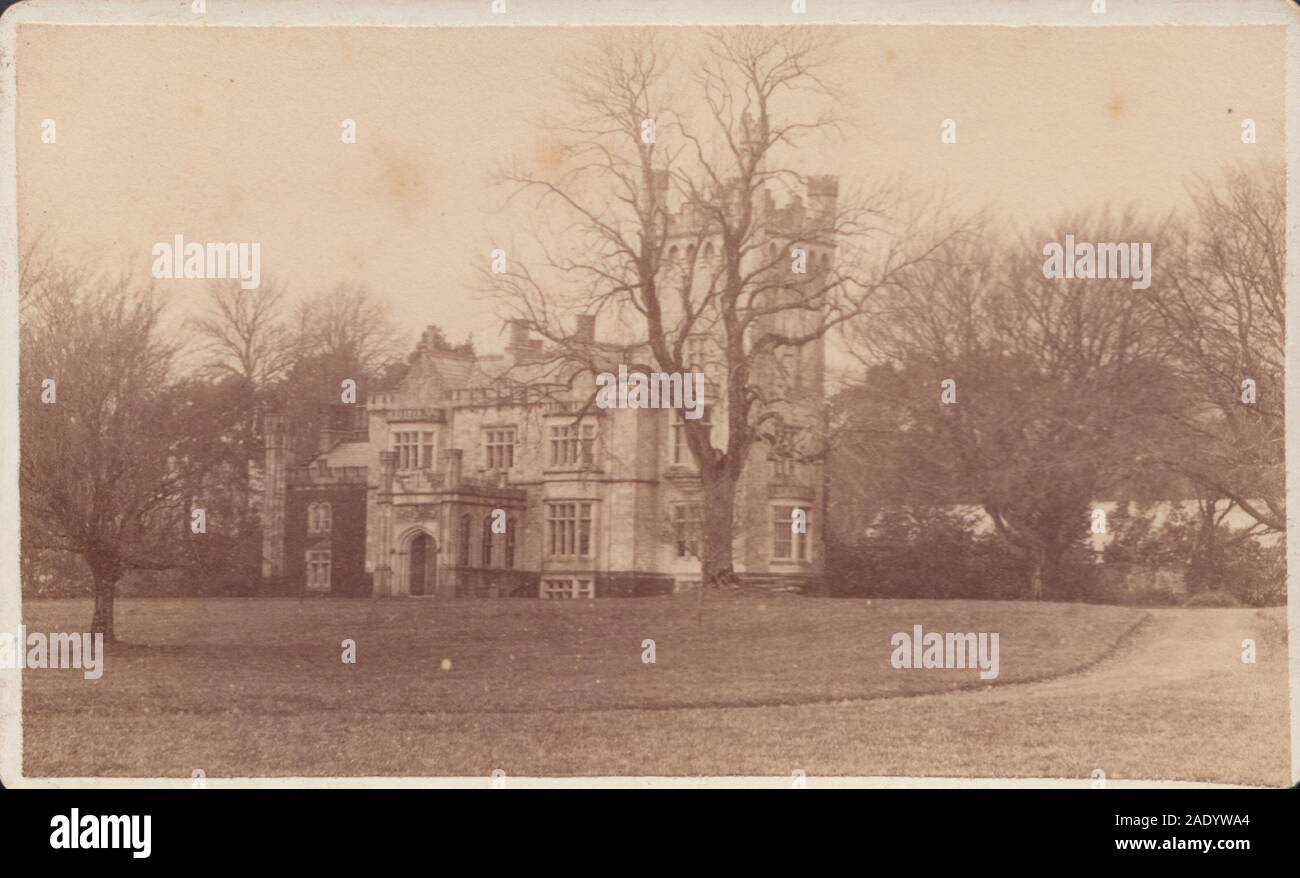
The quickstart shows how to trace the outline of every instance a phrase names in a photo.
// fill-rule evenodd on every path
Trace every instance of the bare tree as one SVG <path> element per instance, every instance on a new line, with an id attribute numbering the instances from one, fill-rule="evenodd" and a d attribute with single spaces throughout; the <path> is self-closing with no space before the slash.
<path id="1" fill-rule="evenodd" d="M 371 375 L 399 358 L 404 351 L 401 337 L 384 303 L 374 300 L 363 286 L 344 282 L 327 291 L 300 303 L 295 310 L 293 354 L 296 361 L 312 357 L 352 358 Z"/>
<path id="2" fill-rule="evenodd" d="M 234 382 L 233 390 L 239 396 L 240 406 L 234 422 L 209 427 L 229 432 L 226 439 L 237 446 L 241 452 L 236 468 L 231 535 L 238 539 L 256 539 L 258 535 L 248 531 L 246 524 L 254 519 L 259 483 L 259 461 L 263 453 L 260 438 L 260 410 L 269 389 L 285 377 L 295 358 L 294 338 L 284 319 L 284 286 L 266 279 L 257 290 L 244 290 L 237 281 L 211 281 L 207 287 L 207 310 L 189 321 L 197 338 L 202 361 L 200 371 L 203 376 L 217 382 Z"/>
<path id="3" fill-rule="evenodd" d="M 869 440 L 880 445 L 883 459 L 904 460 L 910 495 L 924 503 L 981 505 L 1007 547 L 1029 567 L 1031 597 L 1061 596 L 1063 559 L 1088 534 L 1090 502 L 1140 471 L 1159 417 L 1170 406 L 1170 376 L 1154 310 L 1125 280 L 1068 280 L 1044 278 L 1040 249 L 1056 235 L 1039 232 L 1016 240 L 986 227 L 946 243 L 941 257 L 913 271 L 853 327 L 853 352 L 863 360 L 878 405 L 898 413 L 897 427 Z M 1051 228 L 1086 230 L 1100 241 L 1154 240 L 1163 233 L 1135 218 L 1065 217 Z"/>
<path id="4" fill-rule="evenodd" d="M 175 455 L 181 438 L 176 434 L 168 385 L 175 349 L 158 338 L 160 308 L 149 290 L 136 288 L 129 277 L 104 282 L 63 270 L 50 270 L 24 297 L 20 331 L 21 499 L 24 551 L 50 549 L 71 552 L 84 558 L 93 579 L 94 609 L 90 628 L 110 641 L 114 638 L 114 600 L 117 582 L 127 570 L 173 567 L 185 513 L 177 502 L 181 473 Z"/>
<path id="5" fill-rule="evenodd" d="M 551 126 L 559 160 L 547 168 L 504 173 L 515 194 L 536 196 L 537 216 L 553 220 L 554 230 L 533 230 L 538 259 L 511 259 L 508 271 L 484 275 L 514 318 L 549 342 L 552 357 L 578 371 L 599 372 L 616 363 L 677 374 L 701 368 L 710 381 L 711 418 L 684 421 L 685 438 L 700 477 L 703 521 L 700 554 L 705 585 L 733 582 L 732 552 L 737 488 L 753 449 L 788 421 L 818 431 L 821 407 L 797 414 L 801 396 L 780 378 L 783 358 L 814 350 L 828 332 L 859 312 L 871 294 L 930 251 L 905 252 L 901 231 L 883 218 L 885 198 L 839 198 L 835 179 L 806 176 L 792 162 L 805 140 L 834 132 L 830 88 L 822 78 L 835 48 L 812 28 L 734 28 L 703 31 L 685 82 L 669 76 L 684 60 L 669 58 L 653 36 L 605 43 L 593 56 L 576 61 L 566 82 L 576 108 L 571 121 Z M 603 317 L 619 326 L 623 337 L 599 346 L 569 328 L 573 314 Z M 779 209 L 772 193 L 786 195 L 791 205 Z M 706 342 L 702 356 L 692 356 L 697 341 Z"/>
<path id="6" fill-rule="evenodd" d="M 1166 463 L 1213 494 L 1230 500 L 1271 531 L 1284 531 L 1286 522 L 1284 490 L 1285 422 L 1285 173 L 1280 167 L 1233 168 L 1216 181 L 1202 180 L 1192 187 L 1193 215 L 1180 249 L 1167 260 L 1170 282 L 1152 290 L 1151 299 L 1163 318 L 1177 367 L 1191 403 L 1173 417 L 1177 452 L 1163 455 Z"/>
<path id="7" fill-rule="evenodd" d="M 291 337 L 282 317 L 285 289 L 274 282 L 264 282 L 258 290 L 243 290 L 237 282 L 210 282 L 207 292 L 207 312 L 190 320 L 192 328 L 197 334 L 205 357 L 204 370 L 213 378 L 233 376 L 260 390 L 282 377 L 292 360 Z"/>

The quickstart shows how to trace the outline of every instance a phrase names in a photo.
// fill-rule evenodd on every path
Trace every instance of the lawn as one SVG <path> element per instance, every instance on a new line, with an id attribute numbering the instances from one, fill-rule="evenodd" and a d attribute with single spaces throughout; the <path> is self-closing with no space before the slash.
<path id="1" fill-rule="evenodd" d="M 87 682 L 78 671 L 29 671 L 24 674 L 24 768 L 29 776 L 224 776 L 486 776 L 498 768 L 514 776 L 669 775 L 876 775 L 1085 777 L 1099 767 L 1109 776 L 1284 784 L 1288 765 L 1284 626 L 1281 610 L 1143 610 L 1119 607 L 1001 602 L 840 600 L 775 594 L 709 597 L 701 626 L 691 597 L 566 602 L 525 600 L 128 599 L 118 602 L 119 645 L 109 650 L 102 679 Z M 1000 633 L 1000 677 L 985 683 L 975 670 L 896 670 L 890 665 L 891 636 L 920 624 L 928 631 Z M 86 601 L 29 600 L 23 604 L 28 631 L 83 631 L 90 614 Z M 1241 637 L 1258 639 L 1258 664 L 1240 664 Z M 357 664 L 341 662 L 343 639 L 355 640 Z M 655 641 L 655 664 L 641 661 L 647 638 Z"/>

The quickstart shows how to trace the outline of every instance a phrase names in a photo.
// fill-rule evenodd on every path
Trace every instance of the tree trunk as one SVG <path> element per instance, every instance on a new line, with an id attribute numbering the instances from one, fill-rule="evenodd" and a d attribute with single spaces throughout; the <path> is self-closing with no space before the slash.
<path id="1" fill-rule="evenodd" d="M 1046 552 L 1042 547 L 1037 547 L 1032 550 L 1032 566 L 1029 589 L 1029 597 L 1033 600 L 1042 600 L 1044 592 L 1044 580 L 1046 564 Z"/>
<path id="2" fill-rule="evenodd" d="M 1058 600 L 1067 599 L 1071 596 L 1065 587 L 1064 574 L 1064 563 L 1069 546 L 1067 541 L 1055 541 L 1049 538 L 1038 538 L 1045 541 L 1031 549 L 1032 572 L 1030 582 L 1030 598 L 1034 600 Z"/>
<path id="3" fill-rule="evenodd" d="M 1189 591 L 1196 592 L 1213 587 L 1222 582 L 1222 556 L 1217 524 L 1217 500 L 1211 500 L 1198 503 L 1200 519 L 1196 540 L 1188 566 L 1186 580 Z"/>
<path id="4" fill-rule="evenodd" d="M 94 593 L 94 607 L 91 625 L 91 634 L 102 634 L 105 643 L 111 643 L 115 639 L 114 616 L 114 604 L 116 585 L 119 577 L 107 572 L 93 571 Z"/>
<path id="5" fill-rule="evenodd" d="M 1217 574 L 1219 570 L 1220 553 L 1219 548 L 1217 514 L 1217 501 L 1211 501 L 1202 508 L 1199 539 L 1199 552 L 1201 559 L 1207 570 Z"/>
<path id="6" fill-rule="evenodd" d="M 735 479 L 723 467 L 711 473 L 702 473 L 703 499 L 700 554 L 702 578 L 701 587 L 726 587 L 736 584 L 732 558 L 735 504 Z"/>

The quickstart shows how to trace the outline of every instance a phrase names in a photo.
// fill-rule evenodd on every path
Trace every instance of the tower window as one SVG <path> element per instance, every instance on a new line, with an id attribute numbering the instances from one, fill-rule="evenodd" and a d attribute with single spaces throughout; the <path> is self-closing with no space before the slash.
<path id="1" fill-rule="evenodd" d="M 775 476 L 779 478 L 793 478 L 798 474 L 797 447 L 799 435 L 799 430 L 795 427 L 779 427 L 773 442 L 771 457 Z"/>
<path id="2" fill-rule="evenodd" d="M 312 535 L 328 534 L 332 527 L 332 514 L 331 505 L 327 502 L 314 502 L 308 505 L 308 533 Z"/>
<path id="3" fill-rule="evenodd" d="M 331 552 L 327 550 L 309 550 L 307 554 L 306 562 L 307 570 L 307 588 L 311 591 L 329 591 L 331 578 Z"/>

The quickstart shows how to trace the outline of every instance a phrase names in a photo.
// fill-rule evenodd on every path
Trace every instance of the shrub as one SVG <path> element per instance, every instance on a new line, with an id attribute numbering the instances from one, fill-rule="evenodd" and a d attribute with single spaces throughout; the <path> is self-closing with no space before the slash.
<path id="1" fill-rule="evenodd" d="M 867 536 L 852 544 L 836 541 L 829 542 L 826 577 L 828 592 L 837 596 L 927 598 L 975 598 L 1008 599 L 1022 596 L 1028 581 L 1028 570 L 993 537 L 972 535 L 964 516 L 937 510 L 887 510 Z"/>
<path id="2" fill-rule="evenodd" d="M 1285 543 L 1280 539 L 1276 545 L 1265 546 L 1254 540 L 1248 538 L 1225 547 L 1221 588 L 1244 604 L 1253 607 L 1281 605 L 1286 603 L 1286 570 Z"/>

